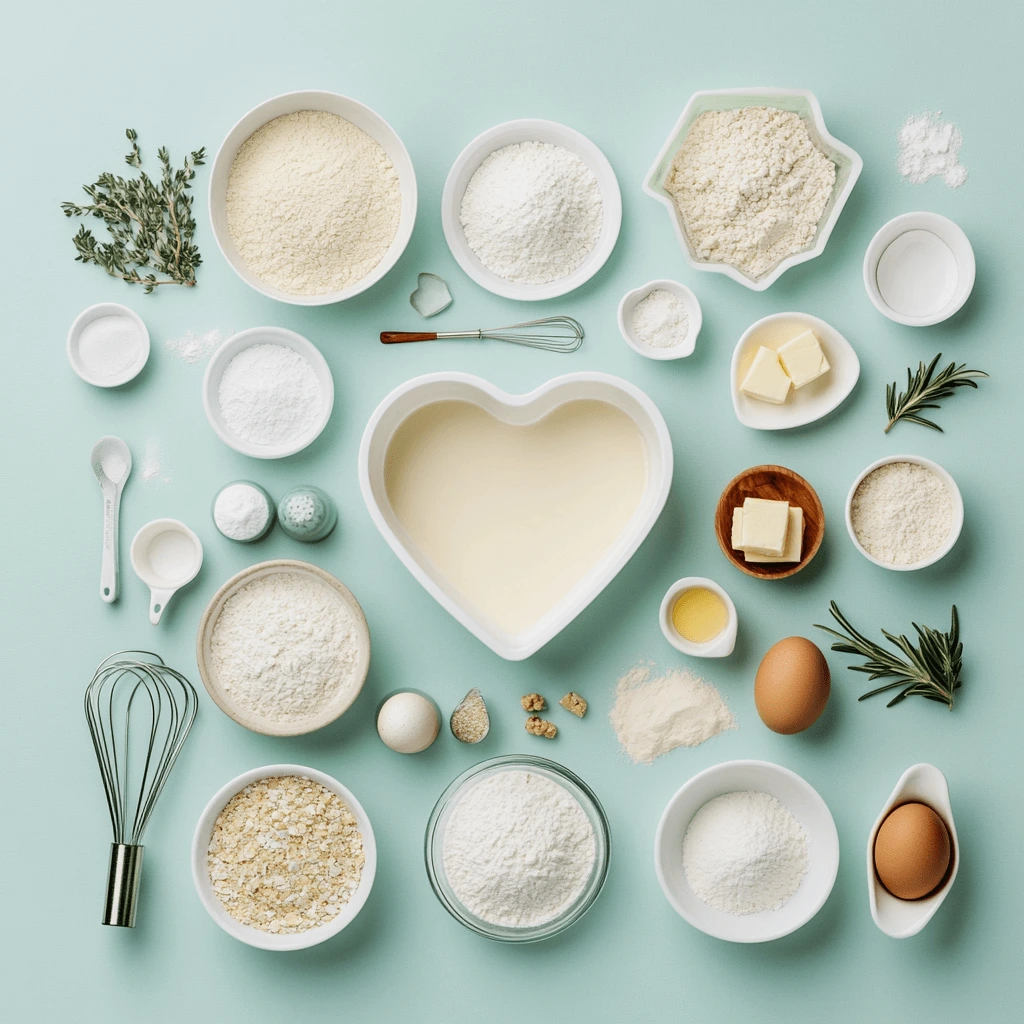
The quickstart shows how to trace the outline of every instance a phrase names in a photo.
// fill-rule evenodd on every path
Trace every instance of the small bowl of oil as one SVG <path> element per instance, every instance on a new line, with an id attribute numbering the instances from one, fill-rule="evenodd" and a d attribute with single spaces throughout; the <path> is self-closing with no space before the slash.
<path id="1" fill-rule="evenodd" d="M 659 618 L 663 635 L 673 647 L 687 655 L 706 658 L 721 658 L 730 655 L 734 649 L 737 635 L 738 619 L 735 605 L 725 590 L 712 580 L 701 577 L 687 577 L 676 581 L 667 591 L 660 606 Z"/>

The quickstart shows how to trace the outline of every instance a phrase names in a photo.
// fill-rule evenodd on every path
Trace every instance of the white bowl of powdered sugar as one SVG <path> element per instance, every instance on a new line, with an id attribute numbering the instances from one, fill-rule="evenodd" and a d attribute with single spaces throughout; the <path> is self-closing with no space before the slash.
<path id="1" fill-rule="evenodd" d="M 709 935 L 729 941 L 747 943 L 775 940 L 796 930 L 813 918 L 828 899 L 839 870 L 839 837 L 831 813 L 821 796 L 799 775 L 774 763 L 752 760 L 737 760 L 716 765 L 692 777 L 670 800 L 659 823 L 655 839 L 655 870 L 668 903 L 690 924 Z"/>

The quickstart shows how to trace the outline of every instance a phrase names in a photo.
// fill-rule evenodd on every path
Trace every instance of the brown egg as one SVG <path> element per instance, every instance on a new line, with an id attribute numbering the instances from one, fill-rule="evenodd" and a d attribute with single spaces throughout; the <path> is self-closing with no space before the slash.
<path id="1" fill-rule="evenodd" d="M 789 637 L 778 642 L 767 651 L 760 664 L 755 679 L 754 694 L 757 710 L 764 724 L 776 733 L 793 734 L 809 728 L 821 715 L 828 701 L 830 690 L 830 671 L 824 655 L 814 643 L 804 637 Z"/>
<path id="2" fill-rule="evenodd" d="M 951 854 L 950 836 L 942 818 L 928 805 L 912 801 L 895 808 L 884 820 L 876 837 L 874 848 L 874 859 L 877 875 L 882 884 L 892 895 L 905 900 L 914 900 L 927 896 L 940 885 L 948 870 Z"/>

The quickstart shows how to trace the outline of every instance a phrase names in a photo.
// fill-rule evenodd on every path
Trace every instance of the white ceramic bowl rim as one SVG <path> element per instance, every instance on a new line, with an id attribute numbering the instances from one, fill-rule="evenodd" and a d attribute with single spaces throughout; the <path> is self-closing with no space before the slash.
<path id="1" fill-rule="evenodd" d="M 307 948 L 325 941 L 343 930 L 361 911 L 373 886 L 376 868 L 376 847 L 374 834 L 368 815 L 352 792 L 336 779 L 318 770 L 295 764 L 273 764 L 244 772 L 221 787 L 208 802 L 199 818 L 193 837 L 191 851 L 193 881 L 201 903 L 216 923 L 231 936 L 251 946 L 274 951 L 287 951 Z M 341 911 L 328 923 L 294 934 L 273 934 L 242 924 L 229 914 L 211 888 L 207 863 L 207 855 L 210 837 L 217 818 L 229 800 L 248 785 L 261 779 L 289 775 L 306 777 L 338 795 L 348 806 L 355 817 L 362 836 L 365 861 L 357 888 Z"/>
<path id="2" fill-rule="evenodd" d="M 623 338 L 632 349 L 646 358 L 664 361 L 685 358 L 693 353 L 702 325 L 702 311 L 698 298 L 691 289 L 679 282 L 671 279 L 656 279 L 627 292 L 620 301 L 618 309 L 618 325 Z M 659 349 L 641 342 L 636 336 L 632 326 L 633 311 L 640 301 L 655 290 L 664 290 L 675 294 L 684 305 L 688 318 L 688 331 L 683 341 L 675 346 Z"/>
<path id="3" fill-rule="evenodd" d="M 845 519 L 848 533 L 856 549 L 867 559 L 880 567 L 895 571 L 911 571 L 925 568 L 936 563 L 952 550 L 962 531 L 964 516 L 963 500 L 959 488 L 951 474 L 939 464 L 923 456 L 904 454 L 883 457 L 870 464 L 857 476 L 848 492 L 845 509 Z M 941 547 L 921 561 L 906 565 L 901 565 L 885 562 L 870 554 L 863 546 L 857 536 L 852 521 L 852 502 L 858 488 L 865 478 L 882 466 L 898 462 L 907 462 L 921 465 L 935 473 L 945 484 L 949 492 L 953 508 L 953 519 L 948 537 Z"/>
<path id="4" fill-rule="evenodd" d="M 364 502 L 377 529 L 412 575 L 444 609 L 499 656 L 508 660 L 522 660 L 532 655 L 576 618 L 606 588 L 635 553 L 659 517 L 667 499 L 673 473 L 673 451 L 667 426 L 658 408 L 642 390 L 620 378 L 600 372 L 585 371 L 554 377 L 528 393 L 513 395 L 472 374 L 449 371 L 424 375 L 404 382 L 383 398 L 369 419 L 361 441 L 359 455 L 359 479 Z M 511 411 L 540 404 L 550 393 L 571 390 L 617 392 L 643 419 L 618 406 L 632 416 L 645 437 L 648 457 L 648 487 L 638 511 L 617 542 L 573 590 L 535 624 L 517 635 L 504 634 L 460 603 L 459 595 L 427 571 L 399 536 L 381 505 L 387 501 L 377 480 L 386 445 L 399 423 L 419 407 L 452 396 L 447 392 L 456 391 L 463 400 L 476 402 L 493 414 L 492 406 Z M 400 420 L 392 423 L 391 409 L 407 407 Z M 388 434 L 385 441 L 378 438 L 378 431 Z M 565 402 L 581 396 L 570 393 Z M 557 401 L 544 415 L 562 403 Z"/>
<path id="5" fill-rule="evenodd" d="M 441 206 L 442 224 L 446 241 L 453 256 L 465 273 L 479 285 L 499 296 L 524 301 L 551 299 L 575 290 L 596 274 L 608 259 L 616 243 L 621 225 L 621 195 L 614 171 L 601 150 L 583 134 L 567 126 L 546 119 L 518 119 L 497 125 L 480 134 L 465 147 L 454 162 L 445 181 Z M 460 219 L 462 198 L 469 180 L 486 157 L 505 146 L 530 141 L 549 142 L 573 152 L 584 161 L 597 179 L 603 202 L 603 225 L 595 247 L 572 273 L 563 278 L 543 284 L 525 284 L 508 281 L 486 268 L 469 246 Z"/>
<path id="6" fill-rule="evenodd" d="M 78 314 L 69 329 L 66 346 L 69 363 L 76 374 L 84 381 L 94 386 L 105 388 L 118 387 L 134 379 L 144 368 L 150 355 L 151 343 L 149 331 L 141 317 L 129 307 L 113 302 L 105 302 L 91 305 Z M 79 348 L 81 334 L 87 324 L 101 316 L 127 316 L 137 325 L 141 333 L 139 349 L 135 359 L 119 373 L 109 377 L 100 376 L 91 372 L 82 361 Z"/>
<path id="7" fill-rule="evenodd" d="M 348 96 L 324 90 L 299 90 L 271 97 L 252 108 L 235 123 L 223 140 L 211 167 L 208 192 L 208 211 L 214 236 L 222 255 L 239 277 L 255 290 L 270 298 L 295 305 L 318 306 L 347 300 L 373 286 L 391 270 L 403 253 L 412 235 L 417 209 L 417 187 L 414 168 L 406 148 L 392 126 L 371 108 Z M 260 279 L 244 264 L 231 238 L 224 211 L 226 187 L 231 167 L 239 148 L 258 129 L 278 117 L 302 110 L 321 110 L 338 115 L 354 124 L 381 145 L 393 163 L 400 182 L 402 201 L 401 214 L 395 237 L 379 263 L 367 276 L 342 290 L 310 296 L 288 293 Z"/>
<path id="8" fill-rule="evenodd" d="M 863 168 L 863 160 L 851 147 L 832 136 L 826 128 L 819 101 L 811 90 L 773 87 L 752 87 L 697 91 L 691 96 L 643 181 L 643 192 L 665 205 L 685 260 L 693 268 L 700 271 L 720 273 L 755 291 L 764 291 L 787 270 L 821 254 Z M 837 156 L 849 165 L 845 183 L 839 180 L 844 167 L 838 166 L 836 187 L 819 223 L 813 246 L 785 258 L 773 269 L 754 280 L 728 264 L 698 260 L 692 254 L 673 199 L 656 185 L 667 159 L 677 151 L 684 137 L 680 134 L 701 113 L 708 109 L 735 109 L 742 106 L 761 105 L 792 109 L 783 102 L 803 101 L 807 111 L 793 110 L 802 113 L 813 138 L 835 163 Z M 715 104 L 716 98 L 724 99 L 728 105 L 720 107 Z"/>
<path id="9" fill-rule="evenodd" d="M 210 425 L 225 444 L 242 454 L 261 459 L 274 459 L 286 457 L 301 451 L 316 440 L 329 422 L 334 402 L 334 384 L 330 369 L 320 350 L 301 334 L 280 327 L 264 326 L 243 330 L 226 339 L 212 355 L 205 371 L 203 382 L 203 406 Z M 219 388 L 222 375 L 233 358 L 243 350 L 258 344 L 273 344 L 290 348 L 302 355 L 310 364 L 320 384 L 322 403 L 320 417 L 310 430 L 287 442 L 275 445 L 261 445 L 246 441 L 233 433 L 220 415 Z"/>
<path id="10" fill-rule="evenodd" d="M 972 292 L 976 274 L 976 261 L 970 241 L 960 226 L 948 218 L 934 212 L 916 211 L 897 216 L 882 226 L 873 237 L 865 253 L 863 265 L 863 279 L 868 296 L 877 309 L 890 320 L 909 326 L 930 326 L 949 319 L 963 307 Z M 882 296 L 877 281 L 877 267 L 885 251 L 898 237 L 911 230 L 925 230 L 935 235 L 948 246 L 954 257 L 958 270 L 958 282 L 951 297 L 943 306 L 931 313 L 919 316 L 905 315 L 891 308 Z"/>

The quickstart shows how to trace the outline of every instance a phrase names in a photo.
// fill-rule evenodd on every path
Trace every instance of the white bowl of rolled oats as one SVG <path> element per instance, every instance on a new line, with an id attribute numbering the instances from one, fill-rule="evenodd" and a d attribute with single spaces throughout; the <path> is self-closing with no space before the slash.
<path id="1" fill-rule="evenodd" d="M 370 820 L 354 795 L 335 778 L 310 768 L 290 763 L 255 768 L 226 783 L 210 800 L 198 821 L 192 844 L 193 878 L 199 898 L 214 921 L 231 936 L 254 947 L 279 951 L 301 949 L 321 943 L 344 929 L 360 912 L 372 888 L 376 865 L 376 848 Z"/>

